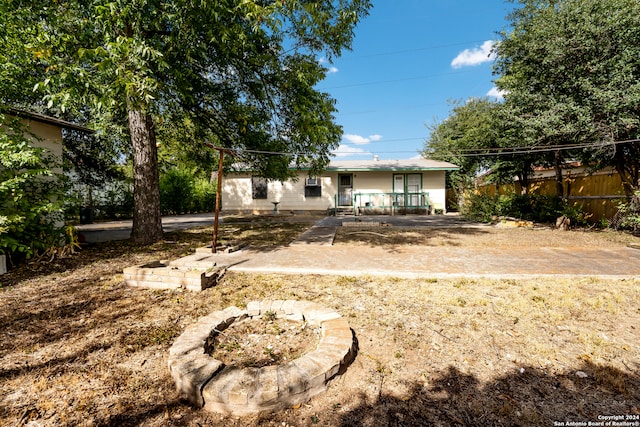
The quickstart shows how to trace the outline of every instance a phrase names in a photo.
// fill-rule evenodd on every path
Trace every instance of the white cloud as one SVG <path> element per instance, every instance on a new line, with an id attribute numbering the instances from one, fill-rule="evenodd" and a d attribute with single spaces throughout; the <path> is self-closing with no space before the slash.
<path id="1" fill-rule="evenodd" d="M 495 54 L 491 51 L 496 41 L 486 40 L 480 48 L 466 49 L 456 56 L 451 63 L 452 68 L 460 68 L 466 66 L 473 66 L 492 61 L 495 59 Z"/>
<path id="2" fill-rule="evenodd" d="M 340 70 L 337 67 L 333 66 L 328 66 L 327 69 L 327 73 L 329 74 L 336 73 Z M 322 57 L 323 58 L 318 59 L 318 63 L 324 66 L 324 65 L 329 63 L 329 62 L 326 58 Z"/>
<path id="3" fill-rule="evenodd" d="M 342 137 L 348 141 L 353 144 L 363 145 L 371 142 L 378 141 L 382 139 L 382 135 L 375 134 L 370 136 L 366 137 L 360 135 L 352 134 L 346 134 Z"/>
<path id="4" fill-rule="evenodd" d="M 345 157 L 353 155 L 370 154 L 370 152 L 361 148 L 354 147 L 344 144 L 340 144 L 338 148 L 331 153 L 337 157 Z"/>
<path id="5" fill-rule="evenodd" d="M 494 97 L 500 100 L 504 99 L 504 95 L 508 92 L 498 89 L 498 88 L 494 86 L 487 92 L 486 96 L 490 97 Z"/>

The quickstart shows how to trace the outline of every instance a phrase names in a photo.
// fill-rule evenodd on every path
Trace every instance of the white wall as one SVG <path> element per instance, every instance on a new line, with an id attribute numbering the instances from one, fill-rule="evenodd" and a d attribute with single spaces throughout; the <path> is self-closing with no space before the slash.
<path id="1" fill-rule="evenodd" d="M 311 210 L 324 211 L 334 207 L 335 196 L 337 192 L 338 172 L 331 171 L 322 175 L 322 197 L 304 197 L 305 179 L 308 175 L 304 172 L 300 172 L 297 181 L 289 180 L 283 183 L 276 181 L 268 182 L 267 189 L 267 199 L 252 199 L 251 174 L 234 173 L 224 176 L 222 184 L 222 210 L 227 211 L 258 212 L 266 212 L 273 211 L 274 206 L 272 202 L 279 202 L 278 209 L 282 211 L 290 211 Z M 364 172 L 353 172 L 354 193 L 389 193 L 393 191 L 393 178 L 394 172 L 388 171 L 382 172 L 366 171 Z M 445 171 L 427 171 L 422 173 L 422 190 L 429 193 L 430 205 L 444 210 L 446 197 L 445 186 Z"/>
<path id="2" fill-rule="evenodd" d="M 445 180 L 446 172 L 444 171 L 429 171 L 423 173 L 423 191 L 428 192 L 431 206 L 437 209 L 443 209 L 444 213 L 446 206 L 446 178 Z"/>
<path id="3" fill-rule="evenodd" d="M 244 174 L 231 174 L 223 177 L 222 186 L 222 210 L 229 211 L 260 212 L 273 211 L 274 207 L 273 202 L 279 202 L 278 209 L 282 211 L 316 210 L 324 211 L 333 206 L 333 198 L 336 191 L 333 185 L 333 179 L 329 176 L 321 177 L 322 185 L 322 197 L 305 197 L 305 173 L 300 173 L 297 181 L 288 180 L 283 183 L 276 181 L 269 181 L 267 185 L 267 199 L 252 199 L 252 193 L 251 176 Z"/>

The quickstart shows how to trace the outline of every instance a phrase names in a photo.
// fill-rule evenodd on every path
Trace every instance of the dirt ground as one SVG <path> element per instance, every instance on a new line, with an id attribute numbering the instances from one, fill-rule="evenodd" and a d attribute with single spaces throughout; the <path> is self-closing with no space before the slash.
<path id="1" fill-rule="evenodd" d="M 131 425 L 156 426 L 409 426 L 432 425 L 509 426 L 558 425 L 569 422 L 597 422 L 615 416 L 640 426 L 640 280 L 563 279 L 492 280 L 486 279 L 439 280 L 427 277 L 413 280 L 380 277 L 256 275 L 228 273 L 219 285 L 200 293 L 132 289 L 123 284 L 122 268 L 154 260 L 180 257 L 209 242 L 210 229 L 168 234 L 166 242 L 143 248 L 124 242 L 99 244 L 86 248 L 71 258 L 40 265 L 26 265 L 0 277 L 0 425 L 58 426 L 63 425 L 112 426 Z M 358 355 L 345 374 L 331 382 L 327 392 L 300 406 L 278 413 L 241 418 L 227 417 L 195 409 L 179 398 L 167 367 L 168 350 L 176 336 L 202 316 L 233 305 L 243 308 L 250 300 L 295 299 L 314 301 L 339 312 L 348 320 L 358 341 Z M 488 233 L 456 233 L 456 241 L 448 241 L 443 231 L 387 230 L 391 238 L 346 231 L 338 235 L 337 244 L 418 244 L 479 246 L 519 244 L 518 229 L 493 229 Z M 224 225 L 223 240 L 244 239 L 253 245 L 275 246 L 288 244 L 308 223 L 240 222 Z M 529 240 L 526 244 L 583 245 L 622 245 L 638 239 L 618 233 L 573 231 L 560 235 L 541 229 L 538 242 Z"/>

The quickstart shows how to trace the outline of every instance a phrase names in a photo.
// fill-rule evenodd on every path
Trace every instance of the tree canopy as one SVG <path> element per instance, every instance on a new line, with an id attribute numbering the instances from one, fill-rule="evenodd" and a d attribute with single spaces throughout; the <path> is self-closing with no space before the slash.
<path id="1" fill-rule="evenodd" d="M 628 193 L 640 186 L 640 144 L 637 140 L 640 130 L 640 5 L 636 0 L 519 0 L 521 7 L 515 10 L 511 18 L 511 29 L 503 33 L 497 48 L 496 72 L 499 76 L 496 83 L 506 94 L 506 104 L 512 111 L 524 130 L 524 142 L 531 147 L 576 145 L 574 150 L 562 149 L 563 157 L 579 158 L 598 167 L 613 165 L 620 175 Z"/>
<path id="2" fill-rule="evenodd" d="M 472 99 L 453 109 L 451 117 L 433 128 L 425 149 L 435 156 L 453 152 L 464 157 L 448 157 L 473 175 L 483 168 L 489 168 L 500 177 L 518 176 L 525 190 L 532 165 L 554 166 L 560 183 L 562 165 L 568 159 L 578 159 L 596 169 L 606 166 L 613 166 L 622 178 L 625 192 L 629 194 L 640 187 L 640 40 L 640 3 L 634 0 L 513 0 L 518 6 L 511 15 L 509 28 L 501 32 L 495 51 L 497 58 L 494 68 L 497 86 L 505 93 L 503 103 Z M 558 195 L 562 198 L 562 187 L 558 186 Z M 471 149 L 475 150 L 472 157 L 466 155 Z"/>
<path id="3" fill-rule="evenodd" d="M 181 141 L 186 152 L 201 153 L 203 142 L 244 152 L 243 161 L 252 165 L 259 175 L 281 180 L 289 176 L 289 165 L 304 166 L 317 171 L 327 164 L 330 150 L 338 145 L 342 129 L 334 123 L 335 103 L 328 95 L 313 88 L 327 73 L 319 61 L 320 54 L 331 59 L 350 47 L 356 23 L 369 12 L 369 0 L 275 1 L 253 0 L 229 0 L 194 2 L 190 0 L 76 0 L 63 2 L 0 0 L 0 12 L 7 22 L 19 20 L 26 32 L 7 35 L 4 42 L 22 46 L 4 60 L 13 66 L 9 73 L 20 94 L 35 87 L 48 107 L 78 113 L 88 111 L 87 115 L 103 133 L 129 141 L 134 168 L 134 223 L 132 239 L 148 244 L 162 237 L 159 208 L 157 143 Z M 34 80 L 25 79 L 25 65 L 37 64 Z M 279 156 L 263 156 L 264 151 L 287 153 Z"/>

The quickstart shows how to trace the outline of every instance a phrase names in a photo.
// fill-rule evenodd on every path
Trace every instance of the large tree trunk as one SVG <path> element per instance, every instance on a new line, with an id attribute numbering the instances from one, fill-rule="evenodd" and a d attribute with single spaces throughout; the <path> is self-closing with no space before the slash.
<path id="1" fill-rule="evenodd" d="M 163 236 L 160 209 L 159 180 L 157 151 L 153 120 L 150 115 L 138 109 L 129 109 L 128 116 L 130 133 L 133 149 L 134 199 L 133 225 L 131 238 L 135 243 L 150 244 L 162 240 Z"/>

